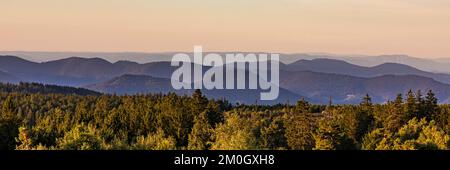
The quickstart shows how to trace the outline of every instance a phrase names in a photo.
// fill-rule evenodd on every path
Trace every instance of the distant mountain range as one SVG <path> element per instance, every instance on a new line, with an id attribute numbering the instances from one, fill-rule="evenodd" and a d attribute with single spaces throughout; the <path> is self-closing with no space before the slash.
<path id="1" fill-rule="evenodd" d="M 431 89 L 435 91 L 441 102 L 450 103 L 450 75 L 423 71 L 407 65 L 392 63 L 383 63 L 372 67 L 355 65 L 345 61 L 332 59 L 320 59 L 300 60 L 287 64 L 280 64 L 280 96 L 278 100 L 269 102 L 258 101 L 261 90 L 204 90 L 207 96 L 213 98 L 228 98 L 231 102 L 252 103 L 264 103 L 271 104 L 290 101 L 294 102 L 303 97 L 315 103 L 327 103 L 330 96 L 334 103 L 344 104 L 349 103 L 358 103 L 363 95 L 368 93 L 379 103 L 394 99 L 397 93 L 404 93 L 409 89 L 425 91 Z M 171 86 L 170 81 L 171 74 L 177 67 L 170 67 L 170 62 L 162 62 L 140 63 L 129 61 L 118 61 L 113 63 L 100 58 L 87 58 L 73 57 L 39 63 L 30 61 L 14 56 L 0 56 L 0 82 L 11 82 L 16 83 L 20 81 L 68 86 L 81 87 L 105 93 L 126 94 L 149 93 L 160 93 L 175 92 L 179 94 L 191 94 L 192 90 L 175 91 Z"/>
<path id="2" fill-rule="evenodd" d="M 97 96 L 101 95 L 101 93 L 94 91 L 89 90 L 82 88 L 78 88 L 63 86 L 50 85 L 46 85 L 35 83 L 18 83 L 14 84 L 6 83 L 7 84 L 3 83 L 0 82 L 0 93 L 11 93 L 15 92 L 20 93 L 28 93 L 35 94 L 33 93 L 48 94 L 56 94 L 77 95 L 87 96 L 88 95 L 93 96 Z"/>
<path id="3" fill-rule="evenodd" d="M 301 71 L 297 72 L 280 72 L 280 86 L 290 91 L 298 93 L 319 101 L 319 103 L 326 103 L 331 96 L 333 103 L 344 104 L 352 104 L 359 103 L 364 95 L 368 94 L 372 96 L 374 102 L 381 103 L 394 99 L 399 92 L 404 94 L 411 89 L 415 91 L 420 90 L 424 93 L 431 89 L 436 93 L 441 102 L 446 103 L 450 103 L 450 85 L 439 82 L 429 78 L 413 75 L 385 75 L 377 77 L 369 78 L 354 77 L 354 76 L 325 73 L 320 73 L 308 71 Z"/>
<path id="4" fill-rule="evenodd" d="M 340 60 L 362 66 L 371 67 L 386 63 L 396 63 L 411 66 L 424 71 L 440 73 L 450 73 L 450 58 L 430 59 L 418 58 L 405 55 L 381 55 L 377 56 L 359 55 L 340 55 L 325 53 L 303 53 L 285 54 L 281 53 L 280 58 L 283 63 L 289 64 L 301 60 L 309 60 L 323 58 Z M 37 52 L 15 51 L 0 51 L 0 55 L 8 55 L 17 56 L 31 61 L 40 62 L 44 62 L 68 58 L 75 56 L 87 58 L 101 58 L 113 63 L 124 59 L 125 58 L 129 61 L 140 63 L 158 62 L 165 61 L 170 61 L 172 56 L 178 52 L 151 53 L 133 52 Z M 223 52 L 215 52 L 219 54 L 226 54 Z M 233 52 L 237 54 L 242 52 Z M 253 53 L 259 53 L 258 51 Z"/>
<path id="5" fill-rule="evenodd" d="M 176 90 L 172 88 L 171 84 L 171 80 L 167 78 L 157 78 L 149 76 L 143 75 L 131 75 L 127 74 L 112 79 L 108 81 L 101 83 L 89 85 L 85 86 L 85 88 L 105 93 L 122 95 L 123 94 L 133 94 L 156 93 L 163 93 L 174 92 L 180 95 L 190 95 L 195 90 Z M 224 98 L 237 103 L 242 103 L 253 104 L 257 103 L 262 104 L 273 104 L 290 102 L 294 102 L 302 97 L 301 95 L 289 91 L 285 89 L 281 88 L 280 90 L 280 94 L 277 100 L 271 101 L 263 101 L 259 100 L 261 91 L 262 90 L 201 90 L 205 95 L 210 98 L 220 99 Z"/>
<path id="6" fill-rule="evenodd" d="M 349 75 L 359 77 L 375 77 L 385 75 L 415 75 L 432 78 L 443 83 L 450 84 L 450 74 L 435 73 L 423 71 L 410 66 L 401 64 L 393 63 L 386 63 L 371 67 L 367 67 L 351 64 L 347 62 L 338 60 L 330 59 L 314 59 L 312 60 L 300 60 L 291 64 L 285 66 L 281 68 L 287 71 L 311 71 L 325 73 L 333 73 L 338 74 Z"/>
<path id="7" fill-rule="evenodd" d="M 116 94 L 122 95 L 123 94 L 129 94 L 152 93 L 159 93 L 178 92 L 172 88 L 170 79 L 164 78 L 157 78 L 149 76 L 143 75 L 136 75 L 127 74 L 120 76 L 104 82 L 88 85 L 84 87 L 90 89 L 97 91 L 105 93 Z M 178 91 L 179 94 L 183 94 L 188 93 L 185 91 Z"/>
<path id="8" fill-rule="evenodd" d="M 33 62 L 13 56 L 0 56 L 0 70 L 17 77 L 23 81 L 62 85 L 73 86 L 83 86 L 89 84 L 101 82 L 125 74 L 137 74 L 148 75 L 158 77 L 169 77 L 175 68 L 170 66 L 170 62 L 159 62 L 143 64 L 139 64 L 134 62 L 124 61 L 119 61 L 115 63 L 111 63 L 105 60 L 98 58 L 84 58 L 74 57 L 41 63 Z"/>
<path id="9" fill-rule="evenodd" d="M 14 76 L 4 72 L 0 71 L 0 82 L 12 83 L 16 83 L 20 81 L 17 77 Z"/>

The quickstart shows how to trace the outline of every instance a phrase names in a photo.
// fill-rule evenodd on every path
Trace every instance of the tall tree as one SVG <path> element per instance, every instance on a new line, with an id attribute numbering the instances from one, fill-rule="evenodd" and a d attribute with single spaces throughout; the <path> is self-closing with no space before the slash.
<path id="1" fill-rule="evenodd" d="M 207 117 L 206 112 L 202 112 L 201 114 L 196 117 L 194 121 L 194 125 L 191 132 L 188 137 L 188 149 L 191 150 L 206 150 L 210 148 L 210 144 L 212 133 L 212 129 L 208 121 Z"/>
<path id="2" fill-rule="evenodd" d="M 438 114 L 439 109 L 438 104 L 438 100 L 435 96 L 435 95 L 432 90 L 429 90 L 425 98 L 425 109 L 426 115 L 424 116 L 428 119 L 426 120 L 430 120 L 437 114 Z"/>
<path id="3" fill-rule="evenodd" d="M 208 99 L 203 95 L 200 89 L 196 89 L 192 95 L 192 109 L 194 113 L 198 115 L 206 109 L 208 103 Z"/>
<path id="4" fill-rule="evenodd" d="M 290 149 L 299 150 L 312 150 L 314 146 L 314 140 L 313 136 L 314 130 L 314 122 L 309 114 L 299 114 L 297 115 L 293 115 L 289 118 L 286 121 L 286 130 L 285 135 L 287 142 L 288 145 Z"/>
<path id="5" fill-rule="evenodd" d="M 416 106 L 418 114 L 417 116 L 418 118 L 422 118 L 425 117 L 426 114 L 424 113 L 426 112 L 425 109 L 425 101 L 423 97 L 422 92 L 421 90 L 418 90 L 416 94 L 416 102 L 417 102 Z"/>
<path id="6" fill-rule="evenodd" d="M 211 147 L 212 150 L 252 150 L 257 149 L 256 138 L 253 130 L 252 123 L 248 120 L 241 117 L 236 113 L 227 113 L 225 116 L 225 122 L 220 124 L 215 128 L 214 137 L 214 142 Z"/>
<path id="7" fill-rule="evenodd" d="M 13 100 L 12 99 L 11 95 L 9 95 L 3 103 L 3 104 L 0 115 L 0 150 L 11 150 L 15 148 L 16 144 L 16 137 L 18 137 L 19 121 L 15 115 L 15 105 Z"/>
<path id="8" fill-rule="evenodd" d="M 63 138 L 58 138 L 57 143 L 58 149 L 67 150 L 98 150 L 102 149 L 102 143 L 104 142 L 98 134 L 96 134 L 96 130 L 95 128 L 91 126 L 87 126 L 83 124 L 78 124 L 80 125 L 75 125 L 70 131 L 66 132 Z"/>
<path id="9" fill-rule="evenodd" d="M 303 97 L 301 100 L 297 101 L 295 110 L 297 111 L 295 112 L 302 113 L 308 113 L 309 111 L 310 106 L 309 102 L 307 102 Z"/>
<path id="10" fill-rule="evenodd" d="M 261 148 L 268 149 L 283 149 L 287 148 L 287 140 L 285 136 L 285 127 L 283 119 L 279 117 L 275 117 L 270 123 L 267 127 L 263 127 L 261 130 L 262 146 Z"/>
<path id="11" fill-rule="evenodd" d="M 403 109 L 403 99 L 402 94 L 398 94 L 394 102 L 389 102 L 387 105 L 387 111 L 388 113 L 386 121 L 384 123 L 384 127 L 392 131 L 397 131 L 405 122 L 406 124 L 405 115 Z"/>
<path id="12" fill-rule="evenodd" d="M 345 132 L 345 130 L 343 126 L 337 121 L 338 117 L 329 117 L 323 119 L 319 121 L 316 131 L 313 135 L 315 141 L 315 145 L 314 149 L 317 150 L 341 150 L 354 149 L 356 148 L 353 141 Z"/>
<path id="13" fill-rule="evenodd" d="M 413 90 L 409 90 L 407 94 L 406 99 L 405 110 L 406 116 L 408 120 L 418 116 L 418 112 L 417 105 L 416 97 L 412 91 Z"/>
<path id="14" fill-rule="evenodd" d="M 366 94 L 363 98 L 360 104 L 361 106 L 366 107 L 371 107 L 372 105 L 372 100 L 369 94 Z"/>

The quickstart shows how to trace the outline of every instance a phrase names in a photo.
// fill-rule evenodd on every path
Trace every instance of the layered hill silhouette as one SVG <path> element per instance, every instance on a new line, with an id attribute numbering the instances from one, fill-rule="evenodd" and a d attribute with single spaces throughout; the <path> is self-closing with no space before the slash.
<path id="1" fill-rule="evenodd" d="M 320 59 L 301 60 L 288 64 L 280 64 L 280 98 L 276 102 L 295 101 L 302 97 L 317 103 L 328 103 L 328 97 L 332 98 L 334 103 L 358 103 L 362 96 L 368 93 L 374 97 L 374 101 L 379 103 L 394 99 L 397 93 L 404 93 L 410 89 L 426 91 L 430 89 L 435 91 L 441 102 L 450 102 L 450 75 L 423 71 L 407 65 L 392 63 L 386 63 L 371 67 L 359 66 L 340 60 Z M 36 82 L 46 84 L 52 84 L 64 86 L 85 87 L 89 89 L 105 93 L 126 94 L 149 93 L 159 93 L 176 92 L 180 94 L 191 94 L 191 90 L 176 91 L 171 87 L 170 78 L 173 71 L 178 68 L 170 66 L 170 62 L 155 62 L 142 64 L 130 61 L 118 61 L 114 63 L 98 58 L 86 58 L 74 57 L 58 60 L 39 63 L 26 60 L 13 56 L 0 56 L 0 82 Z M 257 102 L 261 91 L 257 90 L 211 90 L 204 93 L 210 98 L 226 98 L 233 102 L 253 103 Z"/>
<path id="2" fill-rule="evenodd" d="M 14 76 L 4 72 L 0 71 L 0 82 L 11 83 L 16 83 L 20 81 L 17 77 Z"/>
<path id="3" fill-rule="evenodd" d="M 176 90 L 172 88 L 170 79 L 164 78 L 157 78 L 149 76 L 143 75 L 136 75 L 126 74 L 112 79 L 104 82 L 88 85 L 84 87 L 90 89 L 97 91 L 105 93 L 116 94 L 133 94 L 154 93 L 161 93 L 176 92 Z M 182 91 L 178 94 L 183 94 L 188 92 Z"/>
<path id="4" fill-rule="evenodd" d="M 40 63 L 32 62 L 13 56 L 0 56 L 0 70 L 1 70 L 10 74 L 12 73 L 17 77 L 23 81 L 71 86 L 82 86 L 94 83 L 98 83 L 125 74 L 140 74 L 158 77 L 169 77 L 175 68 L 170 66 L 170 62 L 161 62 L 142 64 L 126 61 L 120 61 L 115 63 L 111 63 L 103 59 L 97 58 L 84 58 L 74 57 L 58 60 Z"/>
<path id="5" fill-rule="evenodd" d="M 448 58 L 434 59 L 430 59 L 418 58 L 406 55 L 399 54 L 370 56 L 366 55 L 344 55 L 325 53 L 300 53 L 286 54 L 280 53 L 280 61 L 287 64 L 300 60 L 309 60 L 323 58 L 339 60 L 362 66 L 371 67 L 387 63 L 397 63 L 411 66 L 420 70 L 450 74 L 450 66 L 449 68 L 450 61 Z M 94 56 L 105 59 L 113 63 L 121 60 L 125 58 L 130 61 L 142 63 L 170 61 L 172 56 L 179 52 L 151 53 L 121 52 L 38 52 L 16 51 L 0 51 L 0 55 L 5 55 L 18 56 L 31 61 L 41 62 L 67 58 L 74 56 L 89 57 Z M 214 52 L 222 55 L 226 53 L 223 52 Z M 233 53 L 246 53 L 237 51 Z M 252 53 L 260 53 L 256 51 Z"/>
<path id="6" fill-rule="evenodd" d="M 356 65 L 343 61 L 331 59 L 314 59 L 312 60 L 300 60 L 291 64 L 285 66 L 283 69 L 287 71 L 311 71 L 323 73 L 333 73 L 338 74 L 349 75 L 359 77 L 375 77 L 385 75 L 415 75 L 432 78 L 443 83 L 450 84 L 450 75 L 448 74 L 426 72 L 407 65 L 400 64 L 394 63 L 386 63 L 382 64 L 372 67 L 365 67 Z"/>
<path id="7" fill-rule="evenodd" d="M 25 83 L 21 82 L 21 83 L 14 84 L 6 83 L 0 83 L 0 93 L 26 93 L 33 94 L 37 93 L 42 94 L 62 94 L 69 95 L 96 96 L 101 95 L 101 93 L 94 91 L 82 88 L 78 88 L 63 86 L 49 85 L 34 83 Z"/>
<path id="8" fill-rule="evenodd" d="M 280 86 L 290 91 L 306 95 L 307 97 L 319 100 L 323 103 L 327 102 L 329 97 L 331 97 L 334 103 L 343 104 L 352 104 L 359 103 L 361 99 L 366 93 L 373 97 L 373 101 L 377 103 L 382 103 L 389 100 L 393 101 L 398 93 L 402 93 L 404 94 L 410 90 L 421 90 L 423 94 L 430 90 L 434 90 L 441 102 L 446 103 L 450 102 L 450 85 L 436 81 L 430 78 L 414 75 L 385 75 L 377 77 L 369 78 L 356 77 L 352 76 L 326 73 L 320 73 L 308 71 L 300 71 L 296 72 L 280 72 Z"/>
<path id="9" fill-rule="evenodd" d="M 171 80 L 166 78 L 157 78 L 149 76 L 143 75 L 134 75 L 128 74 L 121 76 L 117 77 L 105 82 L 89 85 L 85 86 L 85 88 L 105 93 L 112 94 L 117 94 L 121 95 L 126 94 L 134 94 L 157 93 L 165 93 L 172 92 L 181 95 L 190 95 L 194 90 L 191 89 L 187 90 L 176 90 L 172 88 L 171 84 Z M 280 94 L 277 100 L 269 101 L 264 101 L 260 100 L 260 93 L 263 91 L 257 89 L 253 90 L 247 89 L 237 90 L 233 90 L 219 89 L 209 90 L 203 89 L 202 91 L 204 95 L 210 98 L 220 99 L 224 98 L 233 102 L 237 103 L 256 104 L 254 103 L 263 104 L 276 104 L 281 103 L 294 102 L 299 99 L 303 97 L 299 94 L 291 92 L 285 89 L 281 88 L 280 90 Z"/>

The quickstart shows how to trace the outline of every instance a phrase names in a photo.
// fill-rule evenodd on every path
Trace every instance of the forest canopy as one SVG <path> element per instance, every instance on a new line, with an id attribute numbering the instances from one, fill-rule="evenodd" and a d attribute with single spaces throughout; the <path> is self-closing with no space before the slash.
<path id="1" fill-rule="evenodd" d="M 450 105 L 439 105 L 434 93 L 430 90 L 423 96 L 421 91 L 399 94 L 395 100 L 382 104 L 373 104 L 369 95 L 362 98 L 360 105 L 316 105 L 301 99 L 294 104 L 280 104 L 271 106 L 231 104 L 225 100 L 209 100 L 198 89 L 190 96 L 180 96 L 172 93 L 164 94 L 126 95 L 122 96 L 98 94 L 94 92 L 35 84 L 0 85 L 0 150 L 446 150 L 450 148 Z"/>

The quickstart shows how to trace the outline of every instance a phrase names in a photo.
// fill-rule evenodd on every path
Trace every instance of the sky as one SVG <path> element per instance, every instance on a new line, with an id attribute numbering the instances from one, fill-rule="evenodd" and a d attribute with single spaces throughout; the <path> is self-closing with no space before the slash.
<path id="1" fill-rule="evenodd" d="M 276 0 L 76 0 L 0 0 L 0 51 L 61 51 L 118 52 L 149 52 L 192 51 L 194 45 L 202 45 L 205 51 L 240 51 L 294 53 L 303 53 L 318 52 L 340 54 L 362 54 L 366 55 L 403 54 L 425 58 L 450 58 L 450 0 Z"/>

